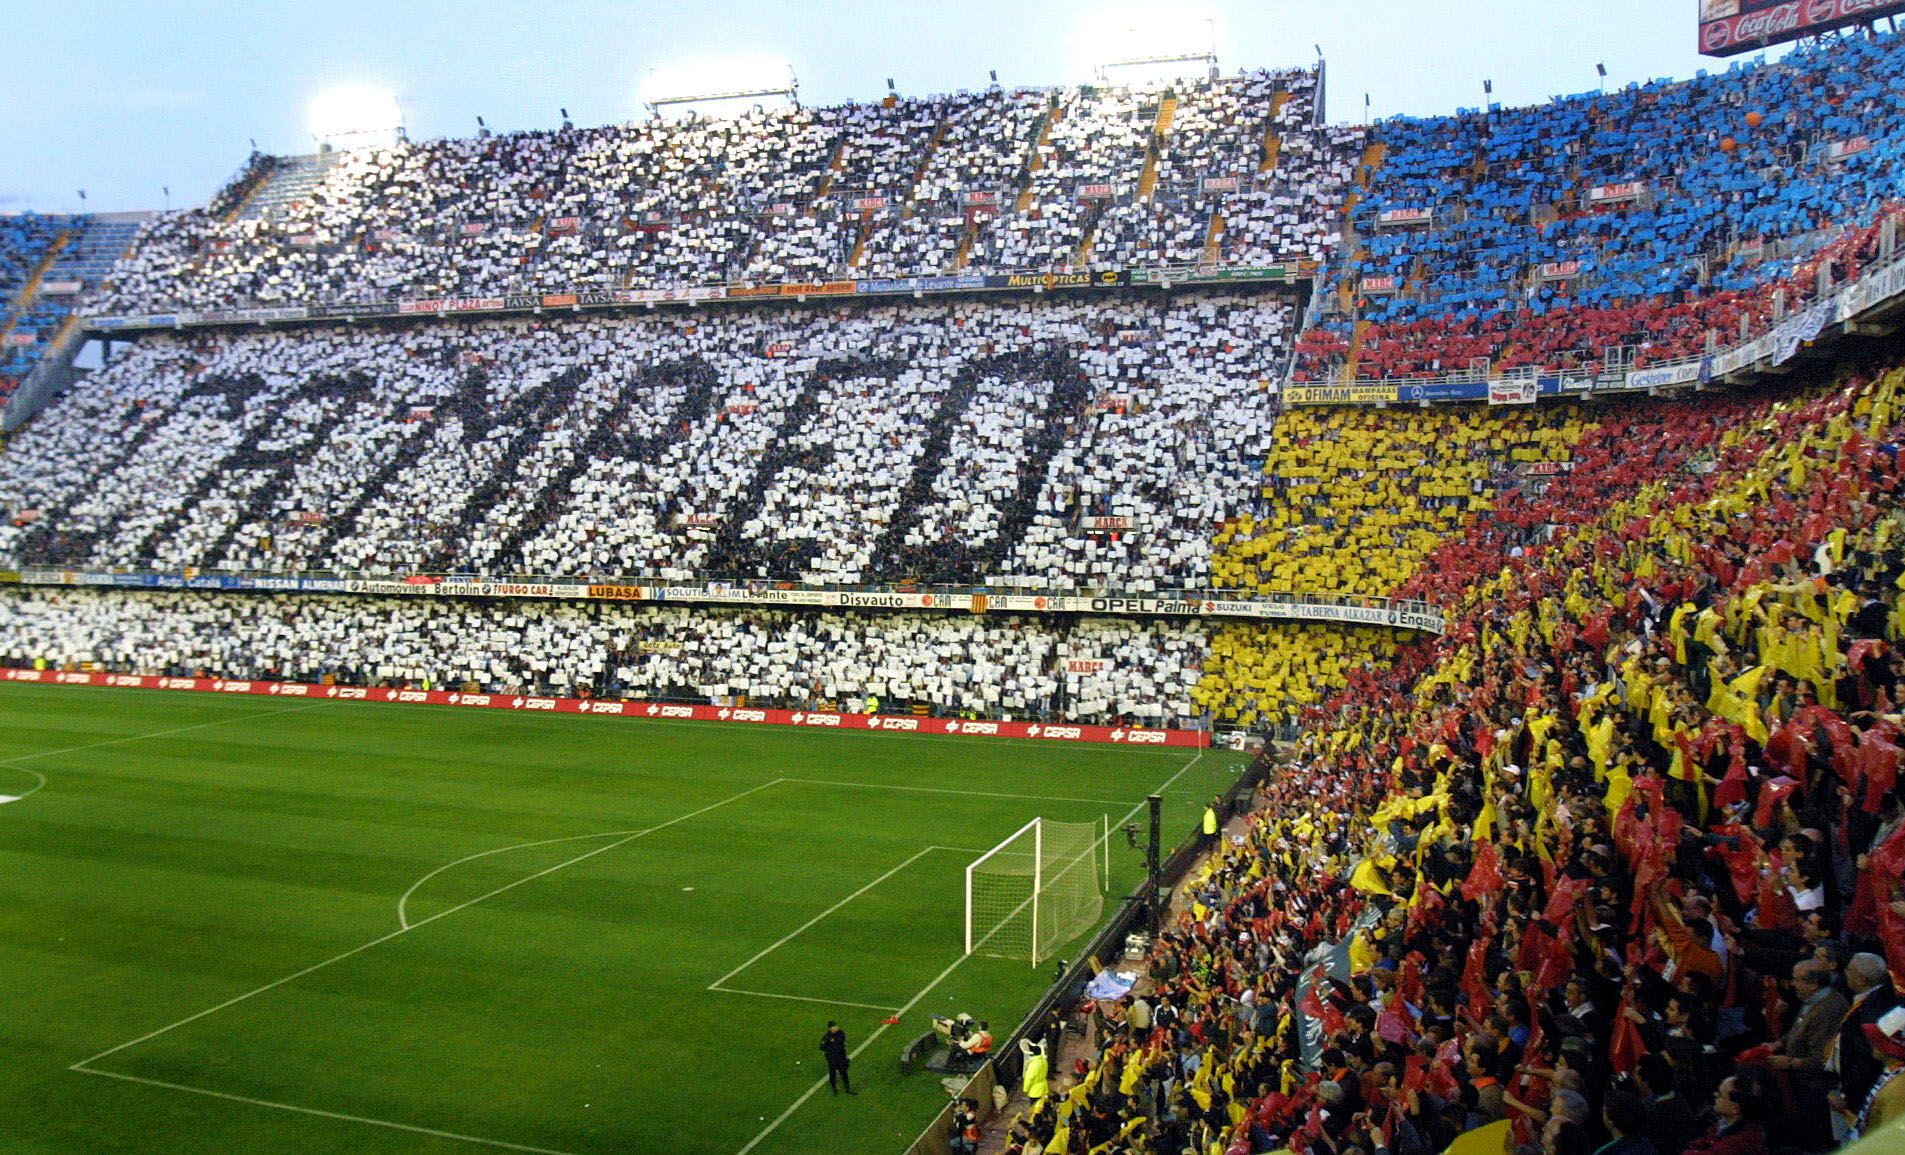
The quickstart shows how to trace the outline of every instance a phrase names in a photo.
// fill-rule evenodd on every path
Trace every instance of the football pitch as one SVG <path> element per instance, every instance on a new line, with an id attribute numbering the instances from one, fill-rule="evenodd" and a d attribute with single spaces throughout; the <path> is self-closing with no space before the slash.
<path id="1" fill-rule="evenodd" d="M 1117 828 L 1142 821 L 1145 795 L 1163 793 L 1166 843 L 1175 843 L 1240 769 L 1244 755 L 421 707 L 0 684 L 0 908 L 0 1152 L 624 1152 L 891 1153 L 904 1149 L 945 1101 L 936 1075 L 899 1075 L 897 1053 L 934 1015 L 968 1011 L 1006 1035 L 1046 988 L 1052 968 L 962 954 L 964 866 L 1034 817 L 1112 823 L 1109 912 L 1141 879 L 1142 861 Z M 828 1018 L 840 1020 L 855 1049 L 853 1097 L 829 1095 L 818 1041 Z"/>

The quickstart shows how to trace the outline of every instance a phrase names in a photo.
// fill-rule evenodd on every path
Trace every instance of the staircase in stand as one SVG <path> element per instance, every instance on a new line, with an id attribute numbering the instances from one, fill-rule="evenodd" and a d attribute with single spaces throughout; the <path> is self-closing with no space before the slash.
<path id="1" fill-rule="evenodd" d="M 1138 194 L 1140 201 L 1149 202 L 1153 196 L 1158 179 L 1157 171 L 1163 144 L 1173 122 L 1178 102 L 1174 96 L 1167 95 L 1160 102 L 1140 179 Z"/>
<path id="2" fill-rule="evenodd" d="M 1353 383 L 1356 379 L 1359 361 L 1363 348 L 1367 331 L 1372 326 L 1370 321 L 1358 320 L 1355 326 L 1349 352 L 1342 371 L 1341 381 L 1345 384 Z"/>
<path id="3" fill-rule="evenodd" d="M 338 154 L 334 152 L 321 152 L 305 156 L 282 158 L 277 168 L 243 202 L 234 216 L 236 220 L 275 219 L 283 216 L 293 207 L 306 201 L 323 180 Z"/>
<path id="4" fill-rule="evenodd" d="M 1222 239 L 1227 226 L 1221 211 L 1215 211 L 1212 215 L 1203 249 L 1202 262 L 1207 265 L 1214 265 L 1220 262 L 1222 254 Z"/>

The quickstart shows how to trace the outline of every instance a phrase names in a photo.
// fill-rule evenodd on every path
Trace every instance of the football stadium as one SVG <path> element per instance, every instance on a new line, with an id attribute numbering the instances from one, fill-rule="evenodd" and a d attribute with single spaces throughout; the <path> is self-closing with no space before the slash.
<path id="1" fill-rule="evenodd" d="M 1797 1155 L 1905 1151 L 1905 258 L 1905 0 L 1675 0 L 1678 75 L 1630 78 L 1599 63 L 1585 92 L 1390 112 L 1332 88 L 1323 15 L 1275 14 L 1280 58 L 1237 58 L 1214 15 L 1140 3 L 1148 31 L 1092 40 L 1089 72 L 1016 84 L 974 62 L 965 88 L 916 93 L 890 79 L 817 100 L 788 61 L 653 70 L 626 115 L 428 131 L 430 101 L 361 83 L 316 94 L 307 136 L 222 152 L 203 194 L 140 209 L 0 190 L 0 1152 L 713 1152 L 729 1155 Z M 199 95 L 142 87 L 117 106 L 189 126 Z M 1620 31 L 1548 10 L 1548 34 L 1614 52 Z M 1 143 L 43 107 L 0 97 Z M 63 183 L 93 179 L 79 150 L 50 158 Z M 1486 53 L 1519 53 L 1506 29 L 1477 28 Z M 663 55 L 668 20 L 628 5 Z"/>

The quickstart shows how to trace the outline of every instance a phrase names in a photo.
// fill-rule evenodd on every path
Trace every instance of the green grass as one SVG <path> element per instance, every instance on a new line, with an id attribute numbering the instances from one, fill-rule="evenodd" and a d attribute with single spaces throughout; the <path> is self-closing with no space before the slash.
<path id="1" fill-rule="evenodd" d="M 898 1075 L 896 1053 L 935 1014 L 967 1010 L 1008 1031 L 1043 992 L 1049 969 L 962 954 L 960 884 L 966 863 L 1032 818 L 1117 821 L 1166 781 L 1165 831 L 1173 842 L 1239 767 L 1230 753 L 1144 750 L 332 702 L 290 706 L 278 700 L 0 684 L 0 795 L 46 786 L 0 812 L 0 1152 L 473 1152 L 498 1149 L 427 1131 L 563 1152 L 739 1152 L 777 1120 L 755 1153 L 900 1151 L 944 1102 L 935 1077 Z M 858 1047 L 892 1007 L 909 1009 L 855 1060 L 856 1098 L 807 1093 L 825 1073 L 816 1044 L 827 1018 L 838 1018 Z M 1135 886 L 1142 863 L 1113 833 L 1113 898 Z"/>

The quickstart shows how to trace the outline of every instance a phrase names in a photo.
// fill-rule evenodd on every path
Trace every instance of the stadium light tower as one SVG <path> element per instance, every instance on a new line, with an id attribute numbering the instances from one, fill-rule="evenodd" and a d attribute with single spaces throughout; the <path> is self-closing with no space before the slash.
<path id="1" fill-rule="evenodd" d="M 404 132 L 402 110 L 395 94 L 388 90 L 370 86 L 348 86 L 326 90 L 312 100 L 308 110 L 309 128 L 320 148 L 384 147 L 395 144 Z"/>
<path id="2" fill-rule="evenodd" d="M 798 108 L 798 79 L 790 63 L 765 57 L 737 57 L 708 61 L 691 62 L 652 69 L 643 85 L 642 102 L 657 119 L 672 111 L 694 114 L 704 105 L 725 105 L 764 98 L 781 98 Z"/>
<path id="3" fill-rule="evenodd" d="M 1209 3 L 1180 1 L 1167 9 L 1154 3 L 1120 3 L 1091 14 L 1080 28 L 1077 46 L 1092 77 L 1108 83 L 1113 73 L 1136 74 L 1139 80 L 1169 80 L 1201 73 L 1215 80 L 1219 67 L 1217 18 Z M 1186 65 L 1202 65 L 1197 70 Z"/>

